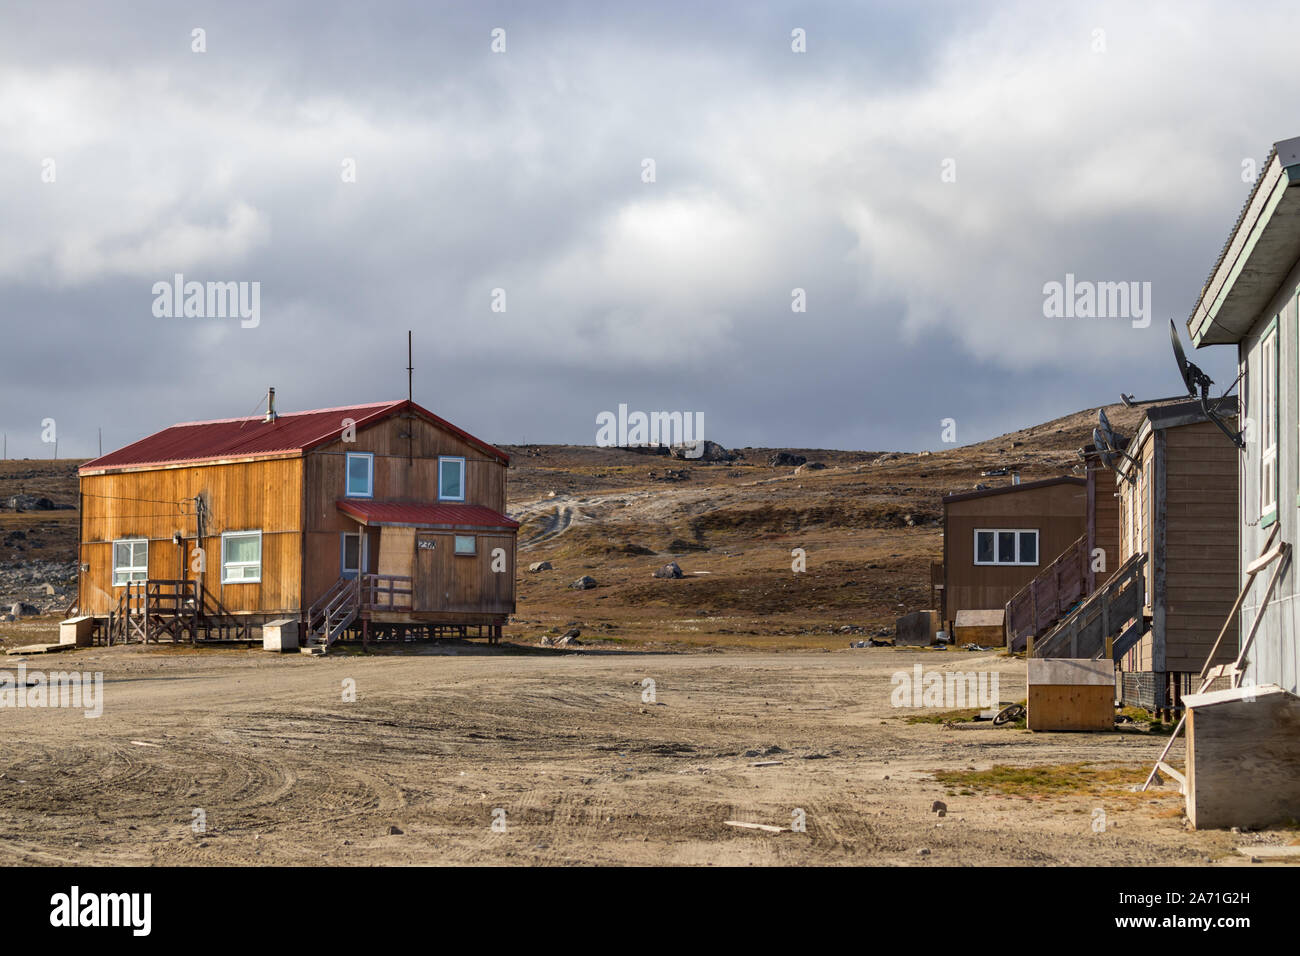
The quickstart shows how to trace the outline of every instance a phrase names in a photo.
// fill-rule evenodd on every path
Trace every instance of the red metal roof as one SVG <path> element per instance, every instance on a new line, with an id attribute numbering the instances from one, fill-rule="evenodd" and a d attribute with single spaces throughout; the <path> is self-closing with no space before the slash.
<path id="1" fill-rule="evenodd" d="M 344 430 L 343 419 L 353 419 L 358 429 L 379 420 L 408 409 L 480 448 L 488 454 L 508 463 L 508 455 L 411 402 L 402 400 L 280 414 L 274 422 L 267 423 L 259 416 L 177 424 L 87 463 L 78 468 L 80 473 L 122 468 L 133 468 L 298 454 L 339 437 Z"/>
<path id="2" fill-rule="evenodd" d="M 350 499 L 344 499 L 337 502 L 338 509 L 370 526 L 381 525 L 397 525 L 421 527 L 449 526 L 456 527 L 496 527 L 519 528 L 519 523 L 487 507 L 478 505 L 439 503 L 411 503 Z"/>

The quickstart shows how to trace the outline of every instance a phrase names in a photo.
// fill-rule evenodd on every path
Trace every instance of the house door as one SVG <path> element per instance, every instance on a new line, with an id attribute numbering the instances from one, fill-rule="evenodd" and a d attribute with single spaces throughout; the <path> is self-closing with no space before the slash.
<path id="1" fill-rule="evenodd" d="M 413 607 L 417 611 L 438 611 L 444 608 L 445 579 L 442 566 L 449 540 L 449 536 L 420 533 L 416 537 Z"/>

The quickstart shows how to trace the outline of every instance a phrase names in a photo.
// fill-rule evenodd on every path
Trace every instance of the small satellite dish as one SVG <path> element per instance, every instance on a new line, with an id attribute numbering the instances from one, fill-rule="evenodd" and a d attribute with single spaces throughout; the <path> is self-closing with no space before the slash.
<path id="1" fill-rule="evenodd" d="M 1117 458 L 1121 457 L 1133 463 L 1138 464 L 1126 451 L 1119 447 L 1120 442 L 1113 430 L 1103 408 L 1098 410 L 1098 426 L 1093 430 L 1094 443 L 1103 462 L 1110 469 L 1118 472 L 1117 463 Z M 1130 475 L 1128 480 L 1136 480 L 1134 475 Z"/>
<path id="2" fill-rule="evenodd" d="M 1104 466 L 1108 469 L 1113 471 L 1116 470 L 1114 461 L 1114 457 L 1108 445 L 1104 442 L 1099 428 L 1094 428 L 1093 433 L 1093 443 Z"/>
<path id="3" fill-rule="evenodd" d="M 1209 399 L 1209 390 L 1214 382 L 1197 366 L 1188 360 L 1172 318 L 1169 323 L 1171 343 L 1180 375 L 1189 395 L 1193 398 L 1198 399 L 1203 412 L 1239 449 L 1245 449 L 1245 444 L 1241 432 L 1231 430 L 1218 414 L 1218 407 L 1227 393 L 1211 406 Z"/>

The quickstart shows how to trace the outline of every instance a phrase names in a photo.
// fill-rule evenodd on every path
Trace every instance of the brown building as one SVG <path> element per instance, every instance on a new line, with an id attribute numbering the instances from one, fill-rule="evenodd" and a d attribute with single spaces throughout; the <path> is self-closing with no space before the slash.
<path id="1" fill-rule="evenodd" d="M 1124 457 L 1116 462 L 1121 566 L 1140 553 L 1147 555 L 1143 600 L 1144 632 L 1136 644 L 1115 657 L 1125 675 L 1122 685 L 1124 701 L 1153 709 L 1178 706 L 1180 694 L 1188 691 L 1192 676 L 1200 672 L 1233 607 L 1238 591 L 1238 450 L 1192 401 L 1150 407 Z M 1214 663 L 1230 663 L 1237 655 L 1236 622 L 1234 618 Z M 1230 422 L 1236 407 L 1232 398 L 1221 408 Z"/>
<path id="2" fill-rule="evenodd" d="M 1063 476 L 944 497 L 943 618 L 949 631 L 960 610 L 1000 610 L 1051 561 L 1086 534 L 1088 526 L 1088 482 L 1084 478 Z"/>
<path id="3" fill-rule="evenodd" d="M 265 416 L 175 425 L 80 467 L 81 510 L 79 611 L 110 639 L 251 639 L 260 625 L 285 618 L 302 626 L 310 642 L 327 645 L 345 634 L 399 639 L 474 628 L 494 639 L 514 607 L 515 522 L 505 516 L 507 455 L 408 400 L 276 415 L 272 399 Z"/>

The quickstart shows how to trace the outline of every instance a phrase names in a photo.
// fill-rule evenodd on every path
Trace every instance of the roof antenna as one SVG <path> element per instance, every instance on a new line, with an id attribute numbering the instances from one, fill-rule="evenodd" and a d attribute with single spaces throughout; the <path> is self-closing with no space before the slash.
<path id="1" fill-rule="evenodd" d="M 412 331 L 408 329 L 408 404 L 413 404 L 413 386 Z M 407 425 L 406 434 L 408 445 L 408 466 L 413 465 L 413 416 Z"/>
<path id="2" fill-rule="evenodd" d="M 267 409 L 264 421 L 266 423 L 272 423 L 276 421 L 278 417 L 274 407 L 275 395 L 275 389 L 273 386 L 268 388 L 267 403 Z"/>

